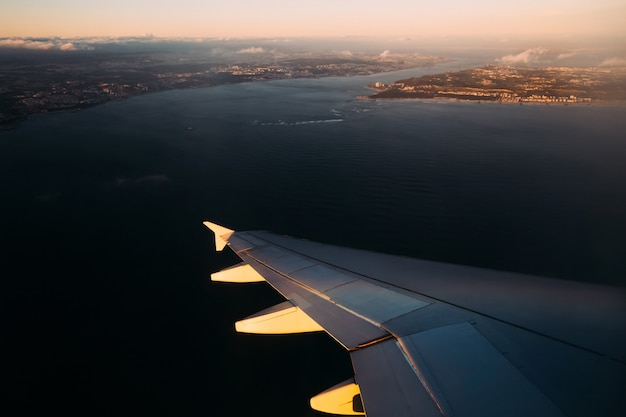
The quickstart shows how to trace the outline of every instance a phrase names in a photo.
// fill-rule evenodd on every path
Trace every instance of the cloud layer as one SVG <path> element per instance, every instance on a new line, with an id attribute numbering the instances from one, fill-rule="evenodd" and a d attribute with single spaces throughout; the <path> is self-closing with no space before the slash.
<path id="1" fill-rule="evenodd" d="M 626 67 L 626 57 L 612 57 L 604 60 L 598 65 L 601 67 Z"/>
<path id="2" fill-rule="evenodd" d="M 4 39 L 0 39 L 0 47 L 11 48 L 35 50 L 53 50 L 66 51 L 89 50 L 94 50 L 93 46 L 83 43 L 79 43 L 73 42 L 63 39 L 56 38 L 40 40 L 39 39 L 21 38 L 8 38 Z"/>
<path id="3" fill-rule="evenodd" d="M 250 47 L 248 48 L 241 49 L 236 53 L 245 54 L 257 54 L 264 53 L 265 51 L 265 49 L 261 47 Z"/>
<path id="4" fill-rule="evenodd" d="M 548 52 L 546 48 L 540 47 L 535 48 L 531 48 L 517 54 L 507 55 L 503 57 L 496 60 L 498 62 L 509 65 L 514 64 L 526 64 L 533 63 L 538 61 L 540 57 Z"/>

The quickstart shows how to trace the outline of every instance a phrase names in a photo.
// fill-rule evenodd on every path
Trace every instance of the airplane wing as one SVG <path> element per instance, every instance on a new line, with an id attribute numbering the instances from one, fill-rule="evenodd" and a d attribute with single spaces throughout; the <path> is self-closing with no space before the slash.
<path id="1" fill-rule="evenodd" d="M 349 351 L 355 377 L 336 385 L 311 399 L 311 406 L 318 411 L 340 415 L 395 416 L 523 417 L 552 416 L 626 416 L 626 289 L 524 275 L 408 258 L 328 245 L 259 231 L 237 232 L 210 222 L 203 223 L 214 232 L 217 251 L 229 246 L 243 262 L 211 275 L 213 281 L 236 282 L 266 281 L 288 300 L 235 323 L 236 331 L 267 334 L 324 331 Z"/>

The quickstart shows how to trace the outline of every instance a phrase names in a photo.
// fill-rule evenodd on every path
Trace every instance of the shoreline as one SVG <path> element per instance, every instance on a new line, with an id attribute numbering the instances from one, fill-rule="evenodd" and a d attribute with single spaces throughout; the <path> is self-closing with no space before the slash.
<path id="1" fill-rule="evenodd" d="M 307 80 L 313 77 L 296 77 L 292 78 L 272 79 L 261 79 L 249 78 L 236 80 L 235 82 L 211 83 L 204 85 L 193 84 L 183 87 L 158 89 L 150 91 L 139 91 L 135 94 L 107 98 L 96 102 L 86 103 L 80 103 L 62 108 L 53 108 L 36 111 L 28 112 L 0 121 L 0 132 L 16 129 L 33 116 L 66 111 L 79 111 L 113 102 L 120 102 L 135 97 L 178 90 L 187 90 L 253 82 L 279 81 L 286 80 Z M 416 101 L 463 102 L 508 104 L 525 105 L 561 105 L 565 106 L 572 105 L 604 105 L 617 106 L 626 105 L 626 100 L 603 100 L 587 98 L 583 101 L 565 101 L 533 99 L 529 100 L 521 97 L 517 100 L 482 99 L 477 96 L 469 99 L 458 97 L 435 96 L 431 97 L 377 97 L 373 95 L 359 95 L 354 98 L 360 101 L 375 101 L 379 100 L 390 101 Z M 360 75 L 364 77 L 370 77 L 378 75 L 383 75 L 399 71 L 405 71 L 415 69 L 434 68 L 438 65 L 426 65 L 397 70 L 398 69 L 376 73 Z M 364 86 L 365 89 L 381 92 L 387 91 L 390 89 L 376 87 L 371 83 Z M 330 74 L 316 77 L 321 78 L 338 77 L 336 75 Z M 347 74 L 337 78 L 350 78 L 355 76 Z M 407 91 L 407 95 L 412 94 Z"/>
<path id="2" fill-rule="evenodd" d="M 58 108 L 45 108 L 34 111 L 25 111 L 17 116 L 0 120 L 0 132 L 19 128 L 23 122 L 35 115 L 43 115 L 49 113 L 53 113 L 69 111 L 79 111 L 90 108 L 113 102 L 121 102 L 136 97 L 176 90 L 189 90 L 255 82 L 266 82 L 290 80 L 305 80 L 325 78 L 352 78 L 360 76 L 365 77 L 369 77 L 422 68 L 435 68 L 437 64 L 424 65 L 398 69 L 394 68 L 387 71 L 353 75 L 349 73 L 342 75 L 331 74 L 311 76 L 288 77 L 271 79 L 248 77 L 244 77 L 224 82 L 210 82 L 203 85 L 194 83 L 184 86 L 179 85 L 173 88 L 163 88 L 145 91 L 128 91 L 122 96 L 102 96 L 103 99 L 93 102 L 88 102 L 78 103 L 74 105 Z"/>
<path id="3" fill-rule="evenodd" d="M 511 101 L 491 100 L 480 100 L 464 99 L 445 97 L 435 97 L 431 98 L 421 97 L 406 97 L 384 98 L 360 95 L 355 98 L 361 101 L 422 101 L 426 102 L 430 101 L 441 102 L 460 102 L 482 104 L 487 104 L 491 103 L 495 104 L 518 105 L 539 105 L 566 106 L 570 105 L 574 106 L 607 105 L 613 106 L 626 105 L 626 100 L 617 100 L 611 101 L 595 100 L 588 102 L 551 102 L 529 101 L 521 101 L 515 102 Z"/>
<path id="4" fill-rule="evenodd" d="M 626 101 L 626 67 L 606 68 L 551 67 L 539 68 L 487 65 L 466 70 L 441 73 L 403 79 L 388 83 L 378 81 L 367 86 L 375 92 L 371 95 L 358 97 L 364 99 L 405 100 L 409 99 L 428 100 L 460 101 L 510 103 L 515 104 L 568 105 L 612 103 Z"/>

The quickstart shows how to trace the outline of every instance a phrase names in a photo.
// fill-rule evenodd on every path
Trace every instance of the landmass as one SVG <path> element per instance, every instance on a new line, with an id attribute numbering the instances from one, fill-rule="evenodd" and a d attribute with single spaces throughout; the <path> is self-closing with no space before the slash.
<path id="1" fill-rule="evenodd" d="M 257 53 L 255 48 L 248 53 L 214 54 L 200 53 L 196 55 L 188 53 L 156 52 L 147 53 L 129 52 L 108 53 L 84 52 L 69 53 L 40 51 L 0 51 L 0 128 L 15 127 L 30 114 L 72 109 L 80 109 L 114 100 L 119 100 L 137 95 L 167 90 L 214 86 L 222 84 L 293 78 L 306 78 L 366 75 L 417 67 L 432 66 L 445 60 L 441 57 L 406 54 L 302 53 L 279 54 L 275 53 Z"/>
<path id="2" fill-rule="evenodd" d="M 580 68 L 561 67 L 549 68 L 536 68 L 488 65 L 482 67 L 400 80 L 391 84 L 375 83 L 368 86 L 376 90 L 375 94 L 363 97 L 369 99 L 444 99 L 522 103 L 584 103 L 618 101 L 626 100 L 626 67 L 604 68 L 600 67 Z"/>

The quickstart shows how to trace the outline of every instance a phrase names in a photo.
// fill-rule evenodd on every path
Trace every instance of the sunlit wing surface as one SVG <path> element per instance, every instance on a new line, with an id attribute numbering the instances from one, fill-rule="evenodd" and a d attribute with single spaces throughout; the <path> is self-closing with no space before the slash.
<path id="1" fill-rule="evenodd" d="M 204 222 L 214 233 L 218 251 L 229 245 L 243 263 L 212 275 L 212 280 L 234 282 L 266 281 L 288 300 L 237 323 L 236 330 L 253 333 L 293 333 L 323 330 L 350 352 L 355 379 L 343 382 L 312 398 L 311 406 L 320 411 L 344 415 L 391 416 L 532 417 L 543 416 L 626 416 L 626 289 L 607 287 L 392 256 L 291 238 L 262 231 L 236 232 L 210 222 Z"/>

